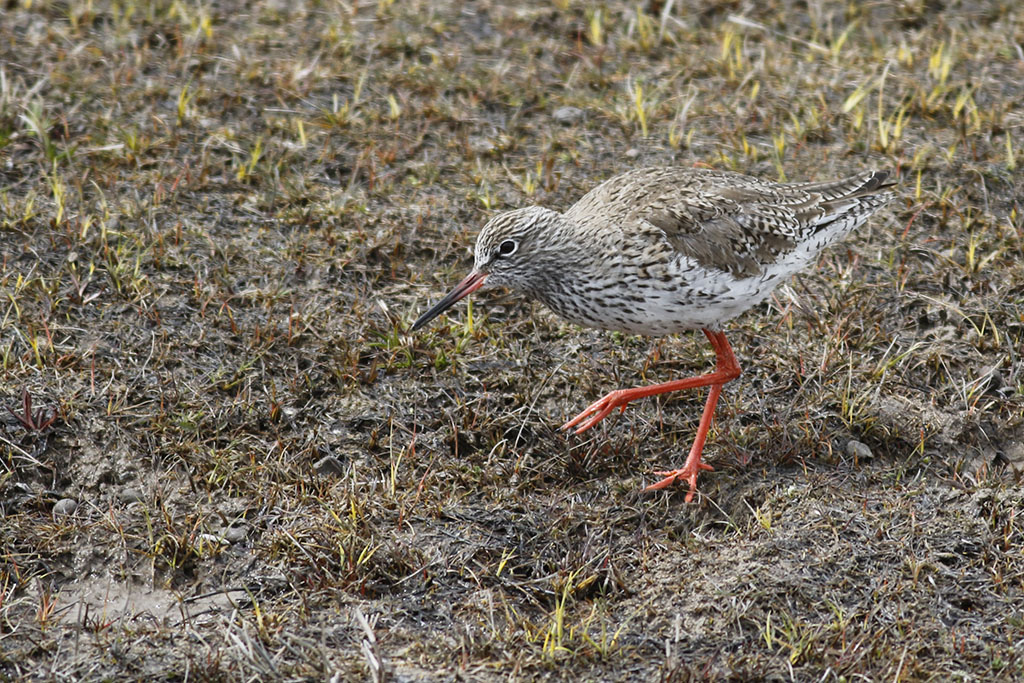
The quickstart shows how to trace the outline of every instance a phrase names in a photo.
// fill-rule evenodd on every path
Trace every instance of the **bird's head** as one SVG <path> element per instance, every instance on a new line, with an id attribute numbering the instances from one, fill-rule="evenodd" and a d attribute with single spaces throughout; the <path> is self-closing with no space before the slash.
<path id="1" fill-rule="evenodd" d="M 541 275 L 554 254 L 548 239 L 557 228 L 562 217 L 560 213 L 539 207 L 531 206 L 499 214 L 490 220 L 479 233 L 474 254 L 474 267 L 468 276 L 418 319 L 412 326 L 413 331 L 419 329 L 470 293 L 484 287 L 504 286 L 513 289 L 529 291 L 544 285 Z"/>

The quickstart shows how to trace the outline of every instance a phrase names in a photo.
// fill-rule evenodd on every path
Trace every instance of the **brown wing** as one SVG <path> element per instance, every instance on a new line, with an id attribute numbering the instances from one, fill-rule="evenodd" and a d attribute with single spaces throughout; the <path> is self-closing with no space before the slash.
<path id="1" fill-rule="evenodd" d="M 793 249 L 811 233 L 846 215 L 860 203 L 858 198 L 872 194 L 882 187 L 887 173 L 869 173 L 837 181 L 819 183 L 777 184 L 734 173 L 698 169 L 652 168 L 634 171 L 607 183 L 595 189 L 569 210 L 568 215 L 586 213 L 593 215 L 600 205 L 615 207 L 616 220 L 624 231 L 643 233 L 645 224 L 657 228 L 673 248 L 705 267 L 726 271 L 738 277 L 752 277 L 762 273 L 764 266 L 777 260 L 779 255 Z"/>
<path id="2" fill-rule="evenodd" d="M 780 203 L 778 197 L 758 187 L 712 186 L 688 192 L 670 191 L 657 202 L 636 212 L 636 216 L 659 228 L 674 248 L 703 266 L 726 271 L 738 277 L 751 277 L 761 273 L 764 264 L 776 258 L 779 253 L 795 248 L 799 234 L 800 220 L 796 211 Z"/>

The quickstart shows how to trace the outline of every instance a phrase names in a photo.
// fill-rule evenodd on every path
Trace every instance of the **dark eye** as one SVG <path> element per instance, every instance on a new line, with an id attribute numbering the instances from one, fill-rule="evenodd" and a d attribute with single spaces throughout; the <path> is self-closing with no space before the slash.
<path id="1" fill-rule="evenodd" d="M 505 240 L 499 245 L 497 254 L 500 256 L 509 256 L 513 254 L 517 249 L 517 243 L 513 240 Z"/>

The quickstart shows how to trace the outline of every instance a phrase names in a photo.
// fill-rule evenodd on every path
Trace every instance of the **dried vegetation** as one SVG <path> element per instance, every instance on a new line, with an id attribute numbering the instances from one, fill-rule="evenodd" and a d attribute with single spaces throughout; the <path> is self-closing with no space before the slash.
<path id="1" fill-rule="evenodd" d="M 179 678 L 572 679 L 992 680 L 1024 676 L 1024 515 L 1018 476 L 1024 468 L 1024 180 L 1024 13 L 1016 2 L 785 3 L 609 2 L 254 2 L 21 1 L 0 8 L 0 402 L 0 599 L 0 677 L 15 679 Z M 600 180 L 639 164 L 702 164 L 775 178 L 818 179 L 884 166 L 899 171 L 901 199 L 729 331 L 746 373 L 727 388 L 706 453 L 716 470 L 702 479 L 702 497 L 637 494 L 653 469 L 680 464 L 704 400 L 699 391 L 638 404 L 579 439 L 554 428 L 608 389 L 693 373 L 711 362 L 700 338 L 650 340 L 577 329 L 528 302 L 487 294 L 414 336 L 407 324 L 467 269 L 474 232 L 492 212 L 535 202 L 562 209 Z"/>

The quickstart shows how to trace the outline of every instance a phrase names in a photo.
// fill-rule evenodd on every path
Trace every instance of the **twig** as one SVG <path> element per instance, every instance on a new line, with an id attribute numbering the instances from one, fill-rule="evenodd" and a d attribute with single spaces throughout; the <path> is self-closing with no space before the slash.
<path id="1" fill-rule="evenodd" d="M 386 679 L 386 674 L 384 666 L 384 660 L 377 647 L 377 640 L 372 626 L 366 617 L 358 607 L 353 607 L 353 617 L 363 631 L 364 635 L 361 645 L 361 650 L 368 663 L 373 683 L 384 683 Z"/>
<path id="2" fill-rule="evenodd" d="M 826 54 L 830 53 L 829 49 L 817 43 L 808 41 L 792 36 L 787 35 L 783 33 L 772 29 L 765 25 L 747 18 L 736 15 L 730 15 L 727 20 L 738 25 L 763 31 L 805 46 L 809 48 Z"/>

